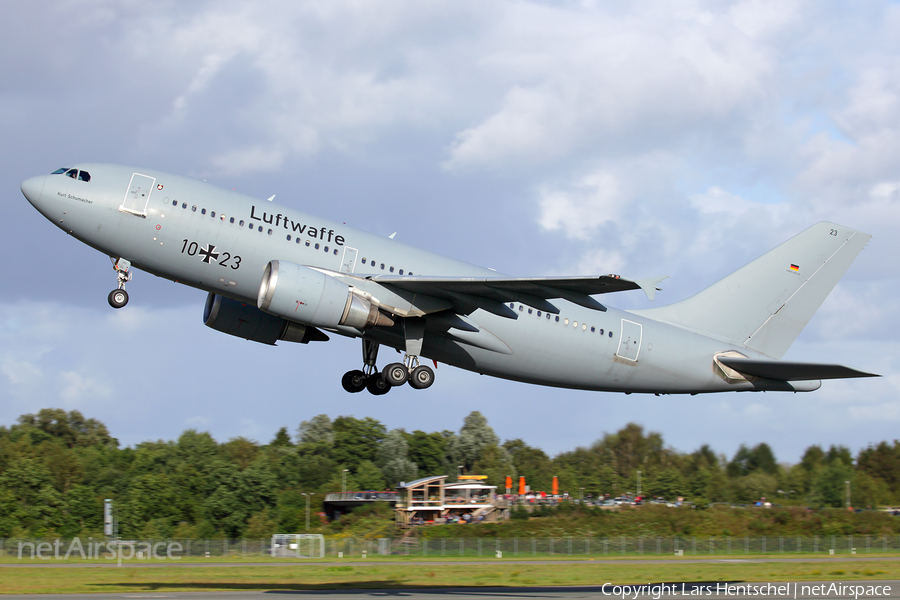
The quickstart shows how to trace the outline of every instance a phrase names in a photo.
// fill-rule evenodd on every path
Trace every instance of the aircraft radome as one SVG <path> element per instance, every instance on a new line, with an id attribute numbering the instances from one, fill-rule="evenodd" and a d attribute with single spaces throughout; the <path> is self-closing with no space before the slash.
<path id="1" fill-rule="evenodd" d="M 825 379 L 874 376 L 842 365 L 779 361 L 871 236 L 834 223 L 818 223 L 692 297 L 663 307 L 621 312 L 592 297 L 641 288 L 652 300 L 662 277 L 634 281 L 615 275 L 568 277 L 510 277 L 308 214 L 188 178 L 150 169 L 103 164 L 79 164 L 26 180 L 20 187 L 28 201 L 51 222 L 80 241 L 111 257 L 119 282 L 107 300 L 116 309 L 129 302 L 125 287 L 135 268 L 209 292 L 203 316 L 204 324 L 221 332 L 261 343 L 326 341 L 327 332 L 362 339 L 364 364 L 342 376 L 346 391 L 382 394 L 407 382 L 416 389 L 429 388 L 436 376 L 420 357 L 487 375 L 542 385 L 590 390 L 665 394 L 734 391 L 812 391 Z M 383 345 L 405 352 L 404 361 L 377 368 L 378 349 Z"/>

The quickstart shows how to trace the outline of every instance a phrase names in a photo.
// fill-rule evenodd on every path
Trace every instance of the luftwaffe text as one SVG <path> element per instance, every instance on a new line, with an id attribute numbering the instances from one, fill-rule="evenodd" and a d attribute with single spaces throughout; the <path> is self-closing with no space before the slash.
<path id="1" fill-rule="evenodd" d="M 255 205 L 251 207 L 251 213 L 250 218 L 277 227 L 282 227 L 286 230 L 294 233 L 297 235 L 305 235 L 312 238 L 333 243 L 340 246 L 344 245 L 345 239 L 342 235 L 335 235 L 334 230 L 309 226 L 306 224 L 296 222 L 280 213 L 273 215 L 263 211 L 261 217 L 256 215 Z"/>

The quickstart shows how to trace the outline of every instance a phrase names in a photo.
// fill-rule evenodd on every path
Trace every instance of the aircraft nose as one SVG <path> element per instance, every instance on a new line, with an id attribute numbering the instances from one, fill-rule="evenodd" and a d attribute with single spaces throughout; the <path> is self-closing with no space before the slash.
<path id="1" fill-rule="evenodd" d="M 40 201 L 45 180 L 45 176 L 39 176 L 28 179 L 21 184 L 21 190 L 25 197 L 33 206 L 37 207 Z"/>

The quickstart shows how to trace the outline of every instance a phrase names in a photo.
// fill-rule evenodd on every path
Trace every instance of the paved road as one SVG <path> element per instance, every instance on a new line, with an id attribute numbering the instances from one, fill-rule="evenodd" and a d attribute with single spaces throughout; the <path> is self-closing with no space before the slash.
<path id="1" fill-rule="evenodd" d="M 900 581 L 823 581 L 794 583 L 764 584 L 720 584 L 717 591 L 714 583 L 666 584 L 670 593 L 659 593 L 660 589 L 637 590 L 617 588 L 613 586 L 553 587 L 522 587 L 446 588 L 437 590 L 417 589 L 314 591 L 261 591 L 227 592 L 153 593 L 134 594 L 110 593 L 94 594 L 4 595 L 2 600 L 83 600 L 87 597 L 91 600 L 277 600 L 289 596 L 304 600 L 362 600 L 368 598 L 407 598 L 417 600 L 483 600 L 487 598 L 509 599 L 570 600 L 590 599 L 629 600 L 702 600 L 706 598 L 724 600 L 820 600 L 873 599 L 900 600 Z M 761 586 L 752 589 L 745 586 Z M 728 592 L 723 586 L 728 585 Z"/>

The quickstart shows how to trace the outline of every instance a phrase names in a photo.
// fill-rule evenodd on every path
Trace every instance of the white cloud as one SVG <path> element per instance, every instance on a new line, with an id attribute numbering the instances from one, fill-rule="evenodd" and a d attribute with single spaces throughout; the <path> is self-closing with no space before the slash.
<path id="1" fill-rule="evenodd" d="M 524 275 L 620 272 L 624 277 L 671 274 L 658 303 L 685 297 L 817 221 L 834 219 L 875 236 L 790 353 L 795 360 L 842 361 L 891 375 L 896 361 L 900 194 L 895 162 L 900 150 L 900 50 L 896 41 L 900 7 L 887 1 L 856 4 L 811 0 L 689 0 L 618 3 L 448 0 L 414 4 L 391 0 L 129 4 L 103 0 L 47 7 L 23 2 L 9 9 L 0 50 L 18 60 L 4 62 L 0 114 L 6 171 L 30 176 L 79 159 L 124 162 L 228 180 L 227 186 L 273 193 L 315 214 L 325 211 L 376 231 L 406 231 L 431 249 Z M 483 409 L 503 435 L 556 444 L 550 453 L 586 443 L 632 420 L 643 420 L 689 451 L 699 439 L 725 451 L 734 440 L 780 444 L 779 457 L 801 445 L 891 438 L 876 416 L 891 413 L 897 387 L 893 376 L 881 380 L 827 384 L 813 395 L 693 399 L 699 408 L 686 421 L 685 403 L 642 398 L 640 412 L 620 397 L 537 388 L 484 378 L 442 366 L 431 399 L 453 409 L 431 416 L 403 416 L 401 390 L 382 403 L 338 389 L 340 373 L 358 364 L 359 346 L 342 339 L 313 347 L 263 348 L 206 330 L 198 324 L 203 295 L 138 274 L 128 309 L 111 314 L 101 300 L 113 280 L 105 259 L 53 229 L 20 199 L 6 217 L 28 232 L 0 240 L 7 256 L 29 256 L 3 266 L 7 285 L 0 306 L 0 370 L 3 422 L 48 405 L 82 406 L 97 412 L 124 441 L 176 436 L 185 424 L 211 430 L 222 439 L 259 429 L 259 440 L 322 411 L 382 418 L 389 426 L 437 430 L 455 426 L 468 410 Z M 540 415 L 547 404 L 573 406 L 581 418 L 549 432 Z M 744 431 L 750 406 L 765 417 Z M 88 311 L 46 298 L 94 303 Z M 510 395 L 528 409 L 510 417 Z M 794 436 L 771 436 L 770 421 Z M 35 30 L 54 44 L 32 44 Z M 630 301 L 619 295 L 604 299 L 616 306 Z"/>
<path id="2" fill-rule="evenodd" d="M 79 403 L 110 399 L 113 395 L 113 387 L 110 382 L 102 383 L 74 371 L 59 372 L 60 388 L 59 397 L 69 406 Z"/>

